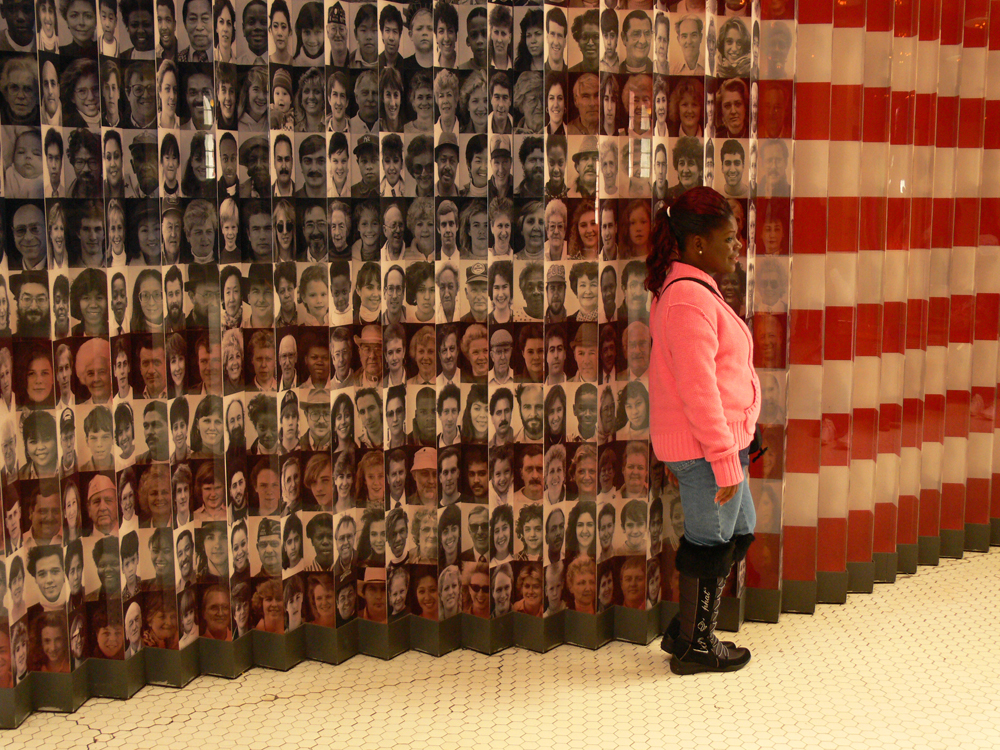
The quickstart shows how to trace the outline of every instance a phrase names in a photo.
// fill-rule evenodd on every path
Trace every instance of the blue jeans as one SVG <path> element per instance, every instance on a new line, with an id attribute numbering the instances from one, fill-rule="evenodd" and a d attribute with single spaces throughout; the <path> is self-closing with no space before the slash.
<path id="1" fill-rule="evenodd" d="M 686 539 L 694 545 L 716 546 L 728 543 L 737 535 L 751 534 L 756 526 L 756 515 L 748 483 L 748 458 L 745 453 L 741 457 L 744 475 L 735 496 L 722 506 L 715 502 L 715 495 L 719 488 L 710 464 L 705 458 L 676 462 L 666 462 L 669 468 L 678 479 L 684 518 L 684 530 Z"/>

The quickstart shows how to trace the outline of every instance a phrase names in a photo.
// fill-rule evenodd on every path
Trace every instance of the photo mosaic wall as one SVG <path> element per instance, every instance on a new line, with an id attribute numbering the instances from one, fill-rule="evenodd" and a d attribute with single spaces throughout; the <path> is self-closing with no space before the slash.
<path id="1" fill-rule="evenodd" d="M 727 197 L 737 218 L 744 253 L 735 275 L 718 279 L 725 301 L 752 324 L 762 391 L 763 459 L 751 467 L 758 540 L 728 586 L 723 624 L 805 610 L 965 549 L 1000 542 L 1000 483 L 993 480 L 998 307 L 995 146 L 990 132 L 1000 73 L 986 86 L 1000 43 L 998 2 L 965 0 L 955 19 L 939 0 L 785 2 L 781 0 L 495 2 L 460 0 L 3 0 L 0 24 L 0 250 L 0 497 L 0 725 L 17 723 L 33 708 L 72 710 L 89 695 L 127 696 L 147 681 L 181 685 L 202 671 L 234 676 L 253 663 L 286 668 L 305 657 L 339 661 L 359 651 L 388 657 L 411 647 L 439 654 L 462 645 L 489 652 L 514 644 L 544 650 L 565 641 L 596 647 L 616 637 L 647 643 L 677 609 L 675 557 L 684 513 L 649 444 L 649 295 L 644 287 L 653 216 L 692 186 L 711 185 Z"/>

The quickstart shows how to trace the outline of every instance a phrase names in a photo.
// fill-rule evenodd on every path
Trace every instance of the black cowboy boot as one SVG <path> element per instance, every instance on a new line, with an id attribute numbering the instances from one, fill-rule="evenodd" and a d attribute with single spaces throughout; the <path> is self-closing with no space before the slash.
<path id="1" fill-rule="evenodd" d="M 679 615 L 675 614 L 665 630 L 660 643 L 660 649 L 668 653 L 672 653 L 674 643 L 680 632 L 680 622 Z M 750 546 L 756 537 L 752 534 L 736 535 L 733 540 L 735 544 L 733 559 L 733 565 L 737 564 L 744 559 Z M 723 645 L 730 649 L 735 649 L 735 643 L 731 641 L 722 641 Z M 727 573 L 725 579 L 729 578 Z"/>
<path id="2" fill-rule="evenodd" d="M 736 671 L 750 662 L 751 655 L 748 649 L 735 647 L 731 649 L 717 640 L 714 636 L 722 590 L 733 561 L 735 542 L 711 547 L 692 545 L 683 538 L 677 556 L 677 568 L 680 575 L 680 591 L 679 633 L 674 643 L 671 671 L 679 675 L 709 671 L 716 672 Z"/>

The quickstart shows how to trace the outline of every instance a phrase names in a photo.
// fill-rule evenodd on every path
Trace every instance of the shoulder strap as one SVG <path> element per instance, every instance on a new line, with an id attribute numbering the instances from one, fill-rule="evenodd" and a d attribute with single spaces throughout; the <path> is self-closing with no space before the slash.
<path id="1" fill-rule="evenodd" d="M 686 280 L 694 282 L 706 288 L 714 295 L 724 302 L 724 300 L 719 292 L 711 285 L 707 282 L 701 279 L 693 277 L 680 277 L 670 282 L 665 288 L 668 288 L 677 282 Z"/>

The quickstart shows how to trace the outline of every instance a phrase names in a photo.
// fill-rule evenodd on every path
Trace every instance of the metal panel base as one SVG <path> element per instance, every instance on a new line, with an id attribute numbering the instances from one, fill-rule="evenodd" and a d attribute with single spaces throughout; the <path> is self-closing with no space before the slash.
<path id="1" fill-rule="evenodd" d="M 1000 518 L 991 518 L 990 527 L 990 546 L 1000 546 Z"/>
<path id="2" fill-rule="evenodd" d="M 848 591 L 848 571 L 834 572 L 818 571 L 816 580 L 817 586 L 817 603 L 828 603 L 841 604 L 846 603 Z"/>
<path id="3" fill-rule="evenodd" d="M 24 684 L 30 684 L 34 710 L 39 711 L 64 712 L 68 713 L 76 711 L 90 696 L 88 689 L 88 662 L 69 674 L 59 674 L 39 672 L 33 672 Z"/>
<path id="4" fill-rule="evenodd" d="M 410 616 L 405 616 L 387 624 L 377 623 L 362 619 L 356 620 L 359 647 L 361 653 L 378 658 L 388 660 L 409 649 L 409 622 Z"/>
<path id="5" fill-rule="evenodd" d="M 737 597 L 725 596 L 721 598 L 718 620 L 717 629 L 728 632 L 738 632 L 745 619 L 745 592 L 743 596 Z"/>
<path id="6" fill-rule="evenodd" d="M 813 614 L 816 608 L 817 596 L 817 581 L 804 581 L 784 580 L 782 584 L 781 605 L 781 612 Z"/>
<path id="7" fill-rule="evenodd" d="M 411 648 L 434 656 L 441 656 L 462 647 L 461 618 L 453 617 L 441 622 L 434 621 L 411 614 L 409 636 Z"/>
<path id="8" fill-rule="evenodd" d="M 26 679 L 13 688 L 0 689 L 0 729 L 12 729 L 18 727 L 28 716 L 32 710 L 32 693 L 33 685 L 32 676 L 30 672 Z"/>
<path id="9" fill-rule="evenodd" d="M 199 667 L 199 649 L 196 641 L 182 650 L 175 650 L 146 647 L 143 651 L 145 658 L 146 683 L 178 688 L 183 687 L 200 674 Z"/>
<path id="10" fill-rule="evenodd" d="M 872 593 L 874 589 L 876 566 L 875 562 L 847 562 L 848 584 L 848 589 L 849 593 Z"/>
<path id="11" fill-rule="evenodd" d="M 899 564 L 898 559 L 898 553 L 895 552 L 891 553 L 873 553 L 873 561 L 875 569 L 874 578 L 874 583 L 895 583 Z"/>
<path id="12" fill-rule="evenodd" d="M 547 617 L 538 617 L 518 612 L 514 612 L 514 642 L 515 646 L 540 653 L 544 653 L 564 643 L 565 639 L 565 625 L 564 614 L 560 613 Z"/>
<path id="13" fill-rule="evenodd" d="M 968 523 L 965 525 L 964 540 L 964 546 L 966 551 L 981 552 L 988 552 L 990 545 L 990 524 L 982 524 Z"/>
<path id="14" fill-rule="evenodd" d="M 916 544 L 897 544 L 897 571 L 901 574 L 913 574 L 917 573 L 919 554 L 919 546 Z"/>
<path id="15" fill-rule="evenodd" d="M 648 610 L 639 610 L 617 605 L 613 608 L 614 614 L 614 639 L 643 645 L 647 645 L 662 633 L 659 608 Z"/>
<path id="16" fill-rule="evenodd" d="M 146 685 L 145 648 L 138 653 L 125 661 L 99 658 L 91 658 L 87 661 L 89 696 L 120 699 L 128 699 Z"/>
<path id="17" fill-rule="evenodd" d="M 566 642 L 575 645 L 590 649 L 597 649 L 614 639 L 614 609 L 609 609 L 595 615 L 585 614 L 570 610 L 565 610 L 565 630 Z"/>
<path id="18" fill-rule="evenodd" d="M 238 676 L 253 665 L 253 640 L 251 632 L 236 640 L 232 641 L 222 641 L 204 637 L 198 638 L 199 658 L 200 670 L 202 674 L 208 674 L 232 679 Z"/>
<path id="19" fill-rule="evenodd" d="M 342 663 L 358 653 L 357 644 L 357 631 L 356 624 L 352 621 L 339 628 L 334 628 L 319 626 L 309 623 L 303 624 L 307 659 L 336 665 Z"/>
<path id="20" fill-rule="evenodd" d="M 776 589 L 747 588 L 746 592 L 745 615 L 746 621 L 773 623 L 778 623 L 780 614 L 782 602 L 782 590 Z"/>
<path id="21" fill-rule="evenodd" d="M 959 530 L 947 529 L 942 529 L 940 533 L 941 542 L 940 549 L 940 556 L 944 558 L 955 559 L 960 559 L 964 556 L 965 544 L 965 528 Z"/>
<path id="22" fill-rule="evenodd" d="M 922 536 L 918 538 L 918 561 L 919 565 L 928 566 L 936 566 L 939 564 L 941 555 L 941 539 L 939 536 L 927 537 Z"/>
<path id="23" fill-rule="evenodd" d="M 286 671 L 294 667 L 305 658 L 304 629 L 300 627 L 287 633 L 277 634 L 256 630 L 252 631 L 253 661 L 255 666 L 260 666 L 281 671 Z"/>

